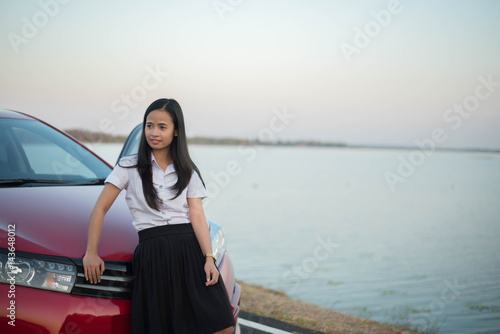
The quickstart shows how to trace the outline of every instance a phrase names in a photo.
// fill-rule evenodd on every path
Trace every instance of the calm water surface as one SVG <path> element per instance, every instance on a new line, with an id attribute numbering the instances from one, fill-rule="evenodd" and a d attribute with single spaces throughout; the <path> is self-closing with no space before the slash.
<path id="1" fill-rule="evenodd" d="M 396 324 L 410 324 L 426 328 L 439 327 L 439 333 L 500 333 L 500 154 L 488 153 L 434 152 L 392 191 L 385 180 L 384 173 L 388 171 L 397 172 L 401 157 L 408 159 L 411 151 L 355 149 L 215 146 L 191 146 L 191 154 L 203 175 L 210 197 L 205 201 L 207 217 L 223 225 L 238 279 L 284 291 L 291 297 L 350 314 Z M 102 144 L 92 148 L 114 165 L 121 148 L 118 144 Z"/>

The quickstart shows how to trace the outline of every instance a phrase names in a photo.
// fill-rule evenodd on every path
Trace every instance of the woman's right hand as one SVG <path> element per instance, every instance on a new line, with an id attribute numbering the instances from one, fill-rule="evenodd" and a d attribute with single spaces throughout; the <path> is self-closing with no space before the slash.
<path id="1" fill-rule="evenodd" d="M 90 284 L 96 284 L 101 282 L 100 276 L 104 273 L 105 267 L 104 262 L 97 254 L 93 254 L 88 252 L 87 251 L 83 259 L 84 272 L 86 280 L 90 280 Z"/>

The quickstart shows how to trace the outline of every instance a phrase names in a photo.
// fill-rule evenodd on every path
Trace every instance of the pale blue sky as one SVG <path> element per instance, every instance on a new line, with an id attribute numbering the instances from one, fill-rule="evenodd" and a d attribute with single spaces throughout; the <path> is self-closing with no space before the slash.
<path id="1" fill-rule="evenodd" d="M 338 141 L 356 144 L 370 144 L 414 146 L 416 140 L 429 139 L 434 128 L 442 128 L 448 137 L 441 147 L 500 148 L 500 84 L 487 90 L 478 78 L 500 83 L 500 1 L 399 1 L 399 5 L 391 8 L 393 1 L 212 0 L 174 1 L 116 1 L 43 0 L 39 1 L 0 1 L 0 107 L 26 112 L 64 129 L 77 127 L 126 135 L 141 120 L 145 109 L 157 97 L 177 98 L 183 108 L 190 136 L 201 135 L 224 137 L 256 138 L 263 128 L 272 128 L 274 138 Z M 462 103 L 471 103 L 468 117 L 446 110 Z M 285 111 L 292 116 L 287 125 L 274 119 L 277 112 Z M 348 44 L 359 49 L 348 60 L 341 47 Z M 365 47 L 360 45 L 358 30 L 369 29 Z M 213 4 L 225 4 L 227 11 L 219 13 Z M 373 16 L 378 13 L 380 24 Z M 127 103 L 123 95 L 131 96 Z"/>

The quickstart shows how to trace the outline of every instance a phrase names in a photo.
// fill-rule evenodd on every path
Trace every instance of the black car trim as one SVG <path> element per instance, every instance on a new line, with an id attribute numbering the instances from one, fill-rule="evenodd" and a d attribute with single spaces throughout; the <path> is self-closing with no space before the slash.
<path id="1" fill-rule="evenodd" d="M 128 261 L 109 261 L 105 260 L 105 270 L 101 278 L 100 283 L 92 284 L 84 278 L 83 261 L 81 258 L 70 258 L 77 265 L 77 276 L 74 288 L 71 293 L 75 295 L 114 299 L 131 299 L 133 282 L 132 263 Z"/>
<path id="2" fill-rule="evenodd" d="M 92 285 L 84 284 L 75 284 L 75 287 L 79 288 L 92 289 L 98 290 L 101 291 L 120 292 L 128 292 L 128 289 L 126 288 L 115 287 L 109 286 Z M 101 280 L 103 279 L 101 276 Z"/>
<path id="3" fill-rule="evenodd" d="M 121 277 L 117 276 L 101 275 L 101 280 L 111 280 L 127 282 L 132 282 L 134 278 L 130 277 Z M 77 276 L 80 277 L 84 277 L 86 276 L 82 273 L 78 273 Z M 106 268 L 106 265 L 105 266 Z"/>
<path id="4" fill-rule="evenodd" d="M 75 283 L 70 293 L 72 295 L 79 295 L 83 296 L 116 299 L 131 299 L 133 282 L 132 265 L 131 261 L 112 261 L 104 260 L 105 264 L 105 269 L 104 273 L 101 277 L 101 282 L 97 284 L 92 284 L 85 280 L 83 266 L 83 258 L 72 258 L 20 251 L 16 250 L 15 253 L 16 257 L 20 257 L 32 259 L 60 263 L 75 266 L 77 270 L 77 275 Z M 0 253 L 8 254 L 9 250 L 5 248 L 0 248 Z"/>

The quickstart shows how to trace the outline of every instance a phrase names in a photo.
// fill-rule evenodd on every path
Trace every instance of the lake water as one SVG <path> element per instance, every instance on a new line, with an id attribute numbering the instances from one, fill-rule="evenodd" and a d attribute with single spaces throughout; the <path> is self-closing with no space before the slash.
<path id="1" fill-rule="evenodd" d="M 439 328 L 439 333 L 500 333 L 500 154 L 467 152 L 436 152 L 420 161 L 420 165 L 391 190 L 384 175 L 388 171 L 396 173 L 403 158 L 409 160 L 412 150 L 273 147 L 191 146 L 190 152 L 201 171 L 210 196 L 205 202 L 207 217 L 223 225 L 237 278 L 243 281 L 281 290 L 294 298 L 343 312 L 384 322 L 420 326 L 426 329 Z M 92 148 L 113 165 L 122 147 L 118 144 L 100 144 Z"/>

